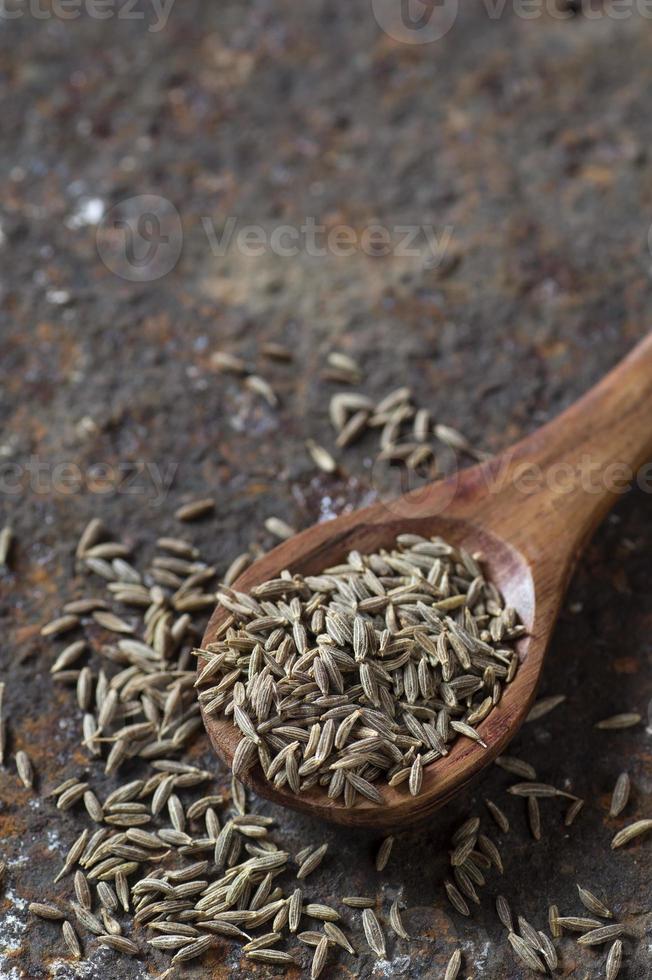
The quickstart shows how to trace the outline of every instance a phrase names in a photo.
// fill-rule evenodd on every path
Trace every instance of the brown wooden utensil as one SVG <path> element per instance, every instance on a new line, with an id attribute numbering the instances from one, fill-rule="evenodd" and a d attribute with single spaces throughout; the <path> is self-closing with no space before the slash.
<path id="1" fill-rule="evenodd" d="M 330 800 L 319 786 L 297 796 L 286 788 L 279 791 L 266 781 L 257 765 L 244 780 L 259 794 L 276 802 L 344 825 L 383 829 L 399 828 L 422 818 L 446 802 L 506 748 L 529 712 L 541 674 L 544 658 L 572 570 L 588 538 L 644 464 L 652 458 L 652 334 L 590 392 L 554 420 L 497 457 L 387 503 L 380 503 L 310 528 L 281 544 L 252 565 L 240 578 L 235 587 L 244 592 L 286 570 L 312 575 L 343 560 L 349 551 L 372 552 L 392 546 L 398 534 L 408 532 L 439 536 L 472 552 L 480 552 L 488 572 L 529 632 L 518 644 L 520 667 L 498 704 L 477 728 L 489 748 L 459 737 L 447 756 L 425 767 L 421 792 L 414 798 L 403 785 L 395 789 L 377 783 L 386 803 L 382 806 L 364 800 L 348 810 L 341 800 Z M 241 733 L 228 721 L 205 714 L 204 723 L 216 752 L 230 766 Z M 209 623 L 202 644 L 211 643 L 228 612 L 218 606 Z M 652 467 L 642 473 L 652 491 Z"/>

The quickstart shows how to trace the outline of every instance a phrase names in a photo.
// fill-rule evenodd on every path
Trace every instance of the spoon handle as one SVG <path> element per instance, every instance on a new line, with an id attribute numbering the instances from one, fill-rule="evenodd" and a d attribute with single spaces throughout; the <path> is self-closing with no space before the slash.
<path id="1" fill-rule="evenodd" d="M 485 481 L 486 496 L 482 516 L 534 559 L 554 548 L 556 538 L 560 552 L 570 552 L 570 568 L 588 538 L 621 495 L 635 482 L 648 493 L 652 493 L 652 465 L 642 466 L 652 460 L 652 337 L 651 333 L 594 388 L 559 416 L 498 457 L 477 468 L 477 478 Z"/>

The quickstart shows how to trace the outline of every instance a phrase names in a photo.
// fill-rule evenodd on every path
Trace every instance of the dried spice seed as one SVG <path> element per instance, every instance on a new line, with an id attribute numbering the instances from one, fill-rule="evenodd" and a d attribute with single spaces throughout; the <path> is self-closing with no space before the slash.
<path id="1" fill-rule="evenodd" d="M 558 923 L 558 909 L 557 905 L 553 904 L 549 906 L 548 919 L 550 931 L 553 938 L 561 938 L 563 934 L 563 930 Z"/>
<path id="2" fill-rule="evenodd" d="M 269 949 L 259 949 L 246 954 L 247 958 L 251 960 L 272 965 L 296 965 L 296 959 L 290 954 L 281 950 Z"/>
<path id="3" fill-rule="evenodd" d="M 550 938 L 542 931 L 538 931 L 539 943 L 539 949 L 542 953 L 546 962 L 546 964 L 551 972 L 557 968 L 558 964 L 558 957 L 557 952 Z"/>
<path id="4" fill-rule="evenodd" d="M 557 926 L 562 929 L 566 929 L 579 932 L 586 932 L 597 929 L 602 928 L 602 923 L 597 920 L 583 917 L 569 916 L 561 917 L 557 915 L 556 920 Z"/>
<path id="5" fill-rule="evenodd" d="M 577 885 L 579 897 L 582 904 L 591 912 L 604 918 L 613 918 L 613 914 L 608 908 L 600 899 L 587 889 L 582 888 L 580 885 Z"/>
<path id="6" fill-rule="evenodd" d="M 532 722 L 540 719 L 544 717 L 557 707 L 566 701 L 566 695 L 559 695 L 543 698 L 536 702 L 525 719 L 526 722 Z"/>
<path id="7" fill-rule="evenodd" d="M 29 902 L 28 907 L 29 911 L 41 918 L 53 920 L 62 920 L 64 916 L 63 912 L 56 907 L 47 903 L 33 902 Z"/>
<path id="8" fill-rule="evenodd" d="M 541 838 L 541 823 L 539 803 L 536 797 L 532 795 L 527 797 L 527 806 L 529 826 L 533 838 L 538 842 Z"/>
<path id="9" fill-rule="evenodd" d="M 363 910 L 362 917 L 363 927 L 368 944 L 372 951 L 378 956 L 384 958 L 386 954 L 385 940 L 379 923 L 374 913 L 371 909 L 367 908 Z"/>
<path id="10" fill-rule="evenodd" d="M 494 760 L 494 764 L 513 775 L 515 775 L 525 780 L 534 781 L 537 777 L 536 770 L 528 763 L 515 757 L 507 756 L 499 756 Z"/>
<path id="11" fill-rule="evenodd" d="M 509 932 L 513 932 L 513 922 L 511 910 L 505 896 L 499 895 L 496 900 L 496 911 L 501 922 L 508 931 Z"/>
<path id="12" fill-rule="evenodd" d="M 112 935 L 105 934 L 98 937 L 100 944 L 110 947 L 118 952 L 133 956 L 139 954 L 139 949 L 136 943 L 124 936 Z"/>
<path id="13" fill-rule="evenodd" d="M 326 936 L 335 943 L 343 948 L 348 952 L 353 955 L 355 954 L 355 950 L 341 929 L 334 923 L 326 921 L 323 926 Z"/>
<path id="14" fill-rule="evenodd" d="M 265 520 L 264 525 L 267 531 L 279 539 L 284 540 L 291 538 L 297 533 L 295 528 L 294 528 L 280 518 L 272 516 Z"/>
<path id="15" fill-rule="evenodd" d="M 80 618 L 76 615 L 70 614 L 66 614 L 51 621 L 42 627 L 40 631 L 41 636 L 46 637 L 51 637 L 60 635 L 73 629 L 80 625 Z"/>
<path id="16" fill-rule="evenodd" d="M 404 926 L 401 918 L 398 900 L 394 900 L 390 909 L 389 918 L 390 925 L 396 935 L 404 940 L 408 940 L 410 937 Z"/>
<path id="17" fill-rule="evenodd" d="M 624 931 L 624 927 L 619 922 L 588 931 L 578 938 L 577 943 L 583 946 L 590 946 L 601 945 L 621 936 Z"/>
<path id="18" fill-rule="evenodd" d="M 245 375 L 247 372 L 247 364 L 238 356 L 225 351 L 216 351 L 211 354 L 210 362 L 212 366 L 221 372 L 230 373 L 237 375 Z"/>
<path id="19" fill-rule="evenodd" d="M 454 951 L 449 960 L 445 971 L 444 980 L 456 980 L 460 970 L 462 961 L 462 955 L 460 949 Z"/>
<path id="20" fill-rule="evenodd" d="M 540 937 L 537 931 L 524 917 L 519 915 L 518 918 L 518 924 L 521 936 L 533 950 L 538 951 L 540 948 Z"/>
<path id="21" fill-rule="evenodd" d="M 33 787 L 34 777 L 34 770 L 30 759 L 25 751 L 19 750 L 16 754 L 15 759 L 18 776 L 24 787 L 29 789 Z"/>
<path id="22" fill-rule="evenodd" d="M 504 833 L 509 832 L 510 826 L 509 820 L 502 810 L 494 803 L 491 800 L 485 799 L 486 806 L 498 827 Z"/>
<path id="23" fill-rule="evenodd" d="M 529 944 L 513 932 L 508 934 L 508 940 L 517 957 L 524 965 L 538 973 L 546 974 L 546 969 L 539 957 Z"/>
<path id="24" fill-rule="evenodd" d="M 311 966 L 310 975 L 311 980 L 316 980 L 321 974 L 326 963 L 329 946 L 329 942 L 327 937 L 323 937 L 317 947 L 316 947 Z"/>
<path id="25" fill-rule="evenodd" d="M 360 909 L 369 908 L 373 908 L 375 905 L 375 901 L 372 897 L 358 896 L 348 896 L 341 899 L 342 903 L 348 907 Z"/>
<path id="26" fill-rule="evenodd" d="M 637 713 L 622 713 L 609 717 L 595 724 L 595 728 L 600 730 L 609 731 L 613 731 L 624 730 L 638 725 L 641 721 L 641 715 Z"/>
<path id="27" fill-rule="evenodd" d="M 447 896 L 451 904 L 458 912 L 464 916 L 470 916 L 470 911 L 468 905 L 456 887 L 449 881 L 444 883 Z"/>
<path id="28" fill-rule="evenodd" d="M 569 805 L 564 818 L 564 823 L 566 827 L 570 827 L 572 825 L 584 806 L 585 801 L 581 799 L 577 799 Z"/>
<path id="29" fill-rule="evenodd" d="M 621 847 L 642 835 L 652 831 L 652 819 L 642 819 L 631 824 L 624 828 L 615 835 L 611 843 L 611 848 L 614 849 Z"/>
<path id="30" fill-rule="evenodd" d="M 74 959 L 78 960 L 82 958 L 82 949 L 75 931 L 69 920 L 64 920 L 62 924 L 62 934 L 68 950 Z"/>
<path id="31" fill-rule="evenodd" d="M 260 395 L 267 403 L 272 408 L 277 407 L 279 403 L 278 397 L 272 386 L 265 379 L 258 375 L 252 374 L 244 380 L 244 386 L 255 394 Z"/>
<path id="32" fill-rule="evenodd" d="M 631 789 L 631 785 L 630 778 L 627 772 L 622 772 L 617 779 L 613 792 L 609 812 L 611 817 L 616 817 L 622 812 L 628 803 Z"/>
<path id="33" fill-rule="evenodd" d="M 394 843 L 395 839 L 393 836 L 389 836 L 384 839 L 377 853 L 375 862 L 376 870 L 380 872 L 384 870 L 387 865 Z"/>
<path id="34" fill-rule="evenodd" d="M 215 500 L 212 498 L 204 498 L 189 503 L 178 508 L 175 513 L 176 519 L 185 522 L 189 522 L 203 518 L 214 511 L 215 507 Z"/>
<path id="35" fill-rule="evenodd" d="M 607 958 L 605 972 L 606 980 L 616 980 L 621 968 L 623 948 L 621 939 L 617 939 L 613 944 L 610 950 Z"/>
<path id="36" fill-rule="evenodd" d="M 335 472 L 337 468 L 337 463 L 329 452 L 323 447 L 318 444 L 313 440 L 306 440 L 306 447 L 313 461 L 321 471 L 331 474 Z"/>
<path id="37" fill-rule="evenodd" d="M 13 531 L 10 526 L 4 526 L 0 531 L 0 566 L 7 567 L 14 539 Z"/>

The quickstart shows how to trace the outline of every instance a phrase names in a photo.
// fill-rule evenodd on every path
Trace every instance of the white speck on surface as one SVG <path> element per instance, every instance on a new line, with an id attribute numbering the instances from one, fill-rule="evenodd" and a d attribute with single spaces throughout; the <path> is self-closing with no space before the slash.
<path id="1" fill-rule="evenodd" d="M 59 289 L 50 289 L 46 291 L 46 297 L 47 301 L 55 305 L 64 305 L 70 301 L 72 295 L 67 290 Z"/>
<path id="2" fill-rule="evenodd" d="M 373 969 L 373 974 L 378 976 L 389 977 L 398 976 L 408 972 L 411 964 L 411 958 L 406 955 L 397 955 L 392 960 L 384 959 L 380 959 L 375 962 Z"/>
<path id="3" fill-rule="evenodd" d="M 333 499 L 327 495 L 320 499 L 320 512 L 319 521 L 322 522 L 335 518 L 337 515 L 333 508 Z"/>
<path id="4" fill-rule="evenodd" d="M 105 212 L 105 206 L 104 201 L 100 198 L 95 197 L 93 198 L 86 198 L 79 201 L 76 207 L 66 219 L 65 223 L 68 228 L 75 229 L 87 226 L 97 225 L 101 220 Z"/>
<path id="5" fill-rule="evenodd" d="M 9 908 L 3 913 L 0 919 L 0 935 L 2 939 L 2 950 L 0 954 L 0 980 L 5 980 L 5 977 L 10 977 L 11 973 L 4 972 L 9 966 L 8 955 L 20 949 L 22 945 L 22 939 L 26 930 L 27 922 L 26 908 L 28 904 L 27 900 L 19 896 L 9 884 L 5 888 L 4 898 L 10 902 Z M 18 862 L 12 862 L 11 866 L 15 866 Z"/>

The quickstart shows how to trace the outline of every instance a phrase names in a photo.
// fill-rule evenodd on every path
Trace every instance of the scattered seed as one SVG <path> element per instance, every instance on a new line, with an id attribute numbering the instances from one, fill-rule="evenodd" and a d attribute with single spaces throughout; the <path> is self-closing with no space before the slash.
<path id="1" fill-rule="evenodd" d="M 380 872 L 384 870 L 387 865 L 394 843 L 395 839 L 393 836 L 389 836 L 384 839 L 377 853 L 375 862 L 376 870 Z"/>
<path id="2" fill-rule="evenodd" d="M 75 931 L 69 920 L 64 920 L 62 924 L 62 934 L 67 947 L 74 959 L 78 960 L 82 958 L 82 949 Z"/>
<path id="3" fill-rule="evenodd" d="M 264 523 L 265 527 L 269 533 L 282 540 L 286 540 L 296 535 L 296 529 L 291 526 L 280 518 L 272 516 L 266 519 Z"/>
<path id="4" fill-rule="evenodd" d="M 213 946 L 214 940 L 212 936 L 203 936 L 181 949 L 172 959 L 172 964 L 184 962 L 194 959 L 200 956 Z M 248 954 L 251 958 L 254 954 Z"/>
<path id="5" fill-rule="evenodd" d="M 71 614 L 66 614 L 49 622 L 41 628 L 40 632 L 41 636 L 46 637 L 58 636 L 75 628 L 81 624 L 78 616 Z"/>
<path id="6" fill-rule="evenodd" d="M 496 824 L 503 833 L 509 832 L 510 826 L 508 818 L 498 806 L 489 799 L 485 799 L 485 803 Z"/>
<path id="7" fill-rule="evenodd" d="M 398 900 L 395 900 L 390 908 L 389 919 L 391 927 L 397 936 L 407 941 L 410 938 L 404 926 L 401 918 Z"/>
<path id="8" fill-rule="evenodd" d="M 528 819 L 531 833 L 533 838 L 538 842 L 541 838 L 541 825 L 540 810 L 538 800 L 535 796 L 531 795 L 527 797 Z"/>
<path id="9" fill-rule="evenodd" d="M 601 945 L 621 936 L 625 928 L 619 923 L 614 923 L 590 931 L 579 937 L 577 943 L 583 946 L 590 946 Z"/>
<path id="10" fill-rule="evenodd" d="M 584 806 L 585 801 L 581 799 L 577 799 L 570 804 L 566 812 L 564 819 L 564 823 L 566 827 L 570 827 L 572 825 Z"/>
<path id="11" fill-rule="evenodd" d="M 334 473 L 337 468 L 337 463 L 329 452 L 323 447 L 318 444 L 313 440 L 310 439 L 306 441 L 306 447 L 310 456 L 319 469 L 327 473 Z"/>
<path id="12" fill-rule="evenodd" d="M 45 903 L 35 902 L 31 902 L 28 906 L 29 911 L 41 918 L 53 920 L 61 920 L 64 918 L 64 914 L 55 906 Z"/>
<path id="13" fill-rule="evenodd" d="M 176 519 L 185 522 L 190 522 L 204 517 L 213 512 L 215 508 L 215 500 L 212 498 L 205 498 L 188 503 L 178 508 L 175 514 Z"/>
<path id="14" fill-rule="evenodd" d="M 228 352 L 222 351 L 216 351 L 212 353 L 210 358 L 212 366 L 221 372 L 239 375 L 243 375 L 247 373 L 247 367 L 245 362 L 239 357 Z"/>
<path id="15" fill-rule="evenodd" d="M 569 916 L 561 917 L 557 915 L 556 920 L 557 926 L 562 929 L 566 929 L 579 932 L 586 932 L 597 929 L 602 927 L 602 923 L 597 920 L 583 917 Z"/>
<path id="16" fill-rule="evenodd" d="M 651 831 L 652 829 L 652 819 L 641 819 L 631 824 L 624 828 L 615 835 L 611 843 L 611 848 L 616 849 L 630 842 L 636 838 Z"/>
<path id="17" fill-rule="evenodd" d="M 623 947 L 621 939 L 617 939 L 613 944 L 609 952 L 606 963 L 605 975 L 607 980 L 616 980 L 621 968 Z"/>
<path id="18" fill-rule="evenodd" d="M 261 396 L 267 403 L 272 408 L 276 407 L 279 403 L 279 399 L 271 385 L 263 378 L 255 374 L 251 374 L 244 380 L 244 386 L 254 393 Z"/>
<path id="19" fill-rule="evenodd" d="M 272 949 L 260 949 L 246 954 L 247 958 L 251 960 L 272 965 L 296 965 L 296 960 L 292 955 L 284 951 Z"/>
<path id="20" fill-rule="evenodd" d="M 363 927 L 367 941 L 369 946 L 376 955 L 384 958 L 386 954 L 385 940 L 379 923 L 373 911 L 369 908 L 364 908 L 362 915 Z"/>
<path id="21" fill-rule="evenodd" d="M 557 968 L 558 964 L 558 956 L 554 945 L 549 937 L 542 931 L 538 931 L 539 943 L 539 949 L 542 953 L 548 967 L 551 972 Z"/>
<path id="22" fill-rule="evenodd" d="M 106 934 L 98 936 L 100 944 L 104 945 L 124 954 L 133 956 L 139 954 L 139 949 L 136 943 L 126 937 L 118 935 L 111 935 Z"/>
<path id="23" fill-rule="evenodd" d="M 529 944 L 516 934 L 512 932 L 508 934 L 508 940 L 519 960 L 535 972 L 545 974 L 546 970 L 539 957 Z"/>
<path id="24" fill-rule="evenodd" d="M 445 884 L 445 889 L 449 900 L 452 906 L 461 914 L 468 917 L 470 915 L 470 911 L 468 905 L 456 887 L 448 880 Z"/>
<path id="25" fill-rule="evenodd" d="M 14 538 L 12 528 L 9 526 L 4 526 L 0 532 L 0 565 L 7 568 Z"/>
<path id="26" fill-rule="evenodd" d="M 558 706 L 566 701 L 566 695 L 559 695 L 543 698 L 536 702 L 525 719 L 526 722 L 531 722 L 539 720 L 548 714 Z"/>
<path id="27" fill-rule="evenodd" d="M 21 750 L 16 752 L 15 760 L 17 771 L 20 780 L 25 788 L 32 788 L 34 779 L 34 770 L 30 759 L 25 751 Z"/>
<path id="28" fill-rule="evenodd" d="M 637 725 L 641 722 L 641 715 L 637 713 L 623 713 L 609 717 L 595 724 L 595 728 L 601 730 L 612 731 L 628 729 Z"/>
<path id="29" fill-rule="evenodd" d="M 358 896 L 350 896 L 342 898 L 341 902 L 348 907 L 362 909 L 375 907 L 375 901 L 372 897 Z"/>
<path id="30" fill-rule="evenodd" d="M 311 966 L 310 975 L 311 980 L 316 980 L 321 974 L 326 963 L 328 953 L 329 943 L 328 939 L 325 935 L 320 941 L 315 950 Z"/>
<path id="31" fill-rule="evenodd" d="M 267 342 L 261 346 L 261 353 L 272 360 L 284 362 L 291 362 L 293 359 L 293 354 L 290 349 L 276 342 Z"/>
<path id="32" fill-rule="evenodd" d="M 461 967 L 462 957 L 461 951 L 458 949 L 454 951 L 449 960 L 445 971 L 444 980 L 456 980 Z"/>
<path id="33" fill-rule="evenodd" d="M 631 786 L 630 778 L 627 772 L 622 772 L 619 776 L 617 780 L 613 791 L 610 808 L 610 817 L 617 817 L 624 809 L 628 802 L 630 794 Z"/>
<path id="34" fill-rule="evenodd" d="M 508 789 L 509 794 L 521 797 L 551 798 L 560 796 L 575 799 L 572 795 L 558 789 L 552 785 L 539 783 L 527 782 L 512 785 Z"/>
<path id="35" fill-rule="evenodd" d="M 76 556 L 78 559 L 84 557 L 88 549 L 98 542 L 105 534 L 105 529 L 101 520 L 97 518 L 93 518 L 89 522 L 80 536 L 76 551 Z"/>
<path id="36" fill-rule="evenodd" d="M 579 884 L 577 886 L 580 900 L 587 910 L 604 918 L 613 918 L 613 914 L 600 899 L 587 889 L 582 888 Z"/>
<path id="37" fill-rule="evenodd" d="M 499 895 L 496 900 L 496 911 L 501 922 L 508 931 L 509 932 L 513 932 L 513 922 L 512 915 L 508 901 L 504 896 Z"/>
<path id="38" fill-rule="evenodd" d="M 334 923 L 326 921 L 324 924 L 324 932 L 331 940 L 351 954 L 355 954 L 355 951 L 348 939 L 341 929 Z"/>
<path id="39" fill-rule="evenodd" d="M 537 778 L 535 769 L 528 763 L 515 757 L 507 756 L 498 756 L 494 761 L 495 764 L 504 770 L 523 779 L 533 781 Z"/>

